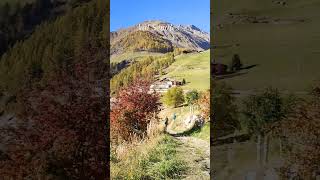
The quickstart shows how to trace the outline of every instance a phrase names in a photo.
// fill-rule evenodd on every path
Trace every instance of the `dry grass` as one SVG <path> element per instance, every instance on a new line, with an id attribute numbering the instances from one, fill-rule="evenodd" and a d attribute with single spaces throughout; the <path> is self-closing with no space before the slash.
<path id="1" fill-rule="evenodd" d="M 158 123 L 155 121 L 151 121 L 148 126 L 146 136 L 142 137 L 140 137 L 134 134 L 132 136 L 130 139 L 130 142 L 123 142 L 119 144 L 112 148 L 113 157 L 117 159 L 118 160 L 123 160 L 127 158 L 127 155 L 132 154 L 129 152 L 135 151 L 137 148 L 146 144 L 152 145 L 157 142 L 157 138 L 158 138 L 160 134 L 164 132 L 164 127 L 163 125 Z"/>
<path id="2" fill-rule="evenodd" d="M 176 152 L 177 142 L 173 138 L 162 133 L 164 129 L 164 125 L 160 124 L 153 120 L 148 126 L 147 135 L 143 138 L 135 136 L 132 136 L 130 143 L 122 143 L 115 147 L 112 147 L 111 158 L 111 179 L 175 179 L 180 177 L 185 168 L 183 161 L 177 157 Z"/>

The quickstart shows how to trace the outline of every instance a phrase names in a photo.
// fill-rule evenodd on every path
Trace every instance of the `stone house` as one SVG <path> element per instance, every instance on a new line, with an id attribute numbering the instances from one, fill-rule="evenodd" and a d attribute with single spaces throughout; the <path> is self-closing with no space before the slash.
<path id="1" fill-rule="evenodd" d="M 150 90 L 148 91 L 153 92 L 161 92 L 159 93 L 165 92 L 172 87 L 179 86 L 183 85 L 181 81 L 172 80 L 168 78 L 164 78 L 162 79 L 158 81 L 157 81 L 151 85 L 150 86 Z"/>

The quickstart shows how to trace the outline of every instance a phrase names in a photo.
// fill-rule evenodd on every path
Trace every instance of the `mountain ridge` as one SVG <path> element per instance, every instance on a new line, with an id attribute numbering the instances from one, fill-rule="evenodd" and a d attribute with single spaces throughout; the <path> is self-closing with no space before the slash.
<path id="1" fill-rule="evenodd" d="M 145 32 L 145 34 L 152 35 L 154 38 L 164 42 L 170 42 L 167 48 L 171 51 L 174 48 L 180 48 L 197 51 L 202 51 L 206 50 L 210 48 L 210 38 L 209 33 L 203 31 L 199 28 L 194 25 L 175 25 L 171 23 L 159 20 L 149 20 L 129 27 L 120 29 L 116 31 L 110 32 L 111 51 L 111 55 L 116 54 L 120 54 L 126 51 L 126 49 L 121 49 L 121 47 L 128 46 L 121 43 L 125 41 L 124 39 L 128 38 L 132 38 L 131 35 L 138 34 L 135 32 Z M 137 39 L 137 42 L 131 42 L 130 46 L 136 46 L 136 44 L 139 44 L 139 39 Z M 148 48 L 141 48 L 144 50 L 148 50 Z M 137 51 L 141 50 L 138 47 L 136 50 Z M 132 50 L 136 48 L 128 48 Z M 150 50 L 151 52 L 155 51 Z"/>

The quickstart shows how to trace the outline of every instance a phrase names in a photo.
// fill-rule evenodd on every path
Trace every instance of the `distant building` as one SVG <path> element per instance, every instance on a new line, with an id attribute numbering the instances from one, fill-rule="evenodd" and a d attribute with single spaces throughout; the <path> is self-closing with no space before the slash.
<path id="1" fill-rule="evenodd" d="M 183 85 L 181 81 L 172 80 L 168 78 L 164 78 L 162 79 L 158 81 L 157 81 L 151 85 L 150 86 L 150 90 L 148 91 L 153 92 L 161 92 L 159 93 L 165 92 L 172 87 L 179 86 Z"/>

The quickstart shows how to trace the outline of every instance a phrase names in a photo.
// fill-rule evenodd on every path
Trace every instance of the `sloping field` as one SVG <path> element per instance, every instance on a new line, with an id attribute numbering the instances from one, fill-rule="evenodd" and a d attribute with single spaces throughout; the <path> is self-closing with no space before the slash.
<path id="1" fill-rule="evenodd" d="M 224 1 L 215 1 L 213 12 L 214 12 L 215 36 L 213 42 L 216 47 L 214 50 L 214 61 L 229 64 L 232 58 L 233 54 L 239 54 L 242 61 L 245 66 L 257 65 L 249 69 L 243 70 L 239 75 L 223 79 L 236 90 L 247 90 L 260 89 L 269 86 L 277 87 L 282 90 L 288 90 L 293 92 L 304 91 L 316 80 L 320 80 L 320 30 L 319 15 L 320 1 L 300 1 L 296 0 L 274 1 L 260 0 L 262 1 L 250 0 L 237 1 L 228 0 Z"/>
<path id="2" fill-rule="evenodd" d="M 185 79 L 187 83 L 186 85 L 182 86 L 182 88 L 186 90 L 190 90 L 195 89 L 201 91 L 209 89 L 210 85 L 210 51 L 205 51 L 205 52 L 194 54 L 184 54 L 176 57 L 176 62 L 175 62 L 165 71 L 169 72 L 163 77 L 168 77 L 176 80 L 180 80 Z"/>

